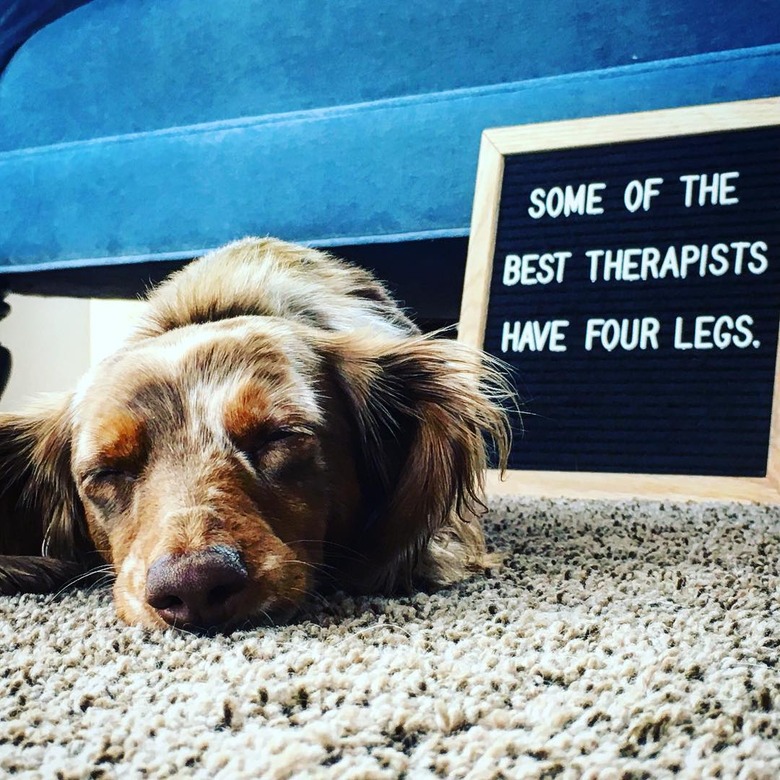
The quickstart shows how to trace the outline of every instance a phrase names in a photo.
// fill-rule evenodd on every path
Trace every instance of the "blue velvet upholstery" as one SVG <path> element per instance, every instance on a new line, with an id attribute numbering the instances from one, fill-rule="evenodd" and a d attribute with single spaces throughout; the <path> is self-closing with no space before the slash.
<path id="1" fill-rule="evenodd" d="M 600 0 L 535 3 L 488 0 L 388 3 L 365 0 L 263 2 L 252 0 L 95 0 L 37 31 L 16 53 L 0 78 L 0 271 L 9 272 L 188 257 L 242 234 L 271 234 L 319 245 L 339 245 L 467 235 L 480 134 L 486 127 L 780 94 L 780 20 L 776 2 L 681 2 Z"/>

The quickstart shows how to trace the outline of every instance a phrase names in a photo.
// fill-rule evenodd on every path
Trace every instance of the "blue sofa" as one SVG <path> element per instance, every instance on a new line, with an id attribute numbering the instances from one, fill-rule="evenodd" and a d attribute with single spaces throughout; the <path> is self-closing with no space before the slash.
<path id="1" fill-rule="evenodd" d="M 379 2 L 375 0 L 219 0 L 36 0 L 13 0 L 0 19 L 0 149 L 0 285 L 11 290 L 96 294 L 135 290 L 171 268 L 233 238 L 248 234 L 267 234 L 324 247 L 375 267 L 425 319 L 457 318 L 480 135 L 485 127 L 780 95 L 780 17 L 777 0 L 645 0 L 561 0 L 549 3 L 502 0 Z"/>

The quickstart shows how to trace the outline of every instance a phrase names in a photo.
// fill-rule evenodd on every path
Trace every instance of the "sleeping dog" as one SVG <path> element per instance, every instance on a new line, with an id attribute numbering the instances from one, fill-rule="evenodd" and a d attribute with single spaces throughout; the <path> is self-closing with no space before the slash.
<path id="1" fill-rule="evenodd" d="M 54 591 L 89 570 L 112 572 L 117 615 L 129 624 L 227 632 L 256 622 L 287 620 L 312 591 L 329 587 L 381 593 L 452 583 L 484 568 L 489 561 L 478 517 L 488 438 L 493 437 L 501 461 L 507 450 L 508 426 L 502 403 L 509 390 L 492 360 L 460 343 L 422 335 L 379 282 L 368 273 L 318 251 L 268 239 L 245 239 L 220 249 L 183 268 L 149 295 L 141 322 L 120 350 L 98 364 L 73 392 L 19 414 L 0 414 L 0 594 Z"/>

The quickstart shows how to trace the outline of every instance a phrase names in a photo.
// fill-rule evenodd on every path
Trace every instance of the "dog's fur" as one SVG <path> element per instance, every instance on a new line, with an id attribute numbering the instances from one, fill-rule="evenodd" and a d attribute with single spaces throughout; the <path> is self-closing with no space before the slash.
<path id="1" fill-rule="evenodd" d="M 292 614 L 311 590 L 329 585 L 363 591 L 391 592 L 421 583 L 447 585 L 485 567 L 488 559 L 477 516 L 486 457 L 485 433 L 494 439 L 501 459 L 507 450 L 508 425 L 500 403 L 507 388 L 490 359 L 456 342 L 423 336 L 372 275 L 320 252 L 272 240 L 245 239 L 223 248 L 180 270 L 149 296 L 144 318 L 122 349 L 91 370 L 74 393 L 22 413 L 0 416 L 0 593 L 52 591 L 100 562 L 115 574 L 114 595 L 119 616 L 130 623 L 159 628 L 174 622 L 148 602 L 152 569 L 208 551 L 226 551 L 248 580 L 208 624 L 226 631 L 264 616 L 282 620 Z M 190 581 L 177 570 L 178 583 Z"/>

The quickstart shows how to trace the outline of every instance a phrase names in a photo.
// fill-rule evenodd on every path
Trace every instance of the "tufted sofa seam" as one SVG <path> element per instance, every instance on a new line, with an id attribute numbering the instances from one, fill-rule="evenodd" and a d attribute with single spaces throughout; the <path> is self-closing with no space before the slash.
<path id="1" fill-rule="evenodd" d="M 132 143 L 142 139 L 195 137 L 211 133 L 225 133 L 271 125 L 281 126 L 313 123 L 365 113 L 474 100 L 481 97 L 489 97 L 544 88 L 551 85 L 567 85 L 587 79 L 601 81 L 634 78 L 638 75 L 660 70 L 683 70 L 711 63 L 735 62 L 780 56 L 780 43 L 746 49 L 737 49 L 699 55 L 667 59 L 603 69 L 529 79 L 497 85 L 480 86 L 320 108 L 222 120 L 109 136 L 0 151 L 0 161 L 34 155 L 55 154 L 65 150 Z"/>

